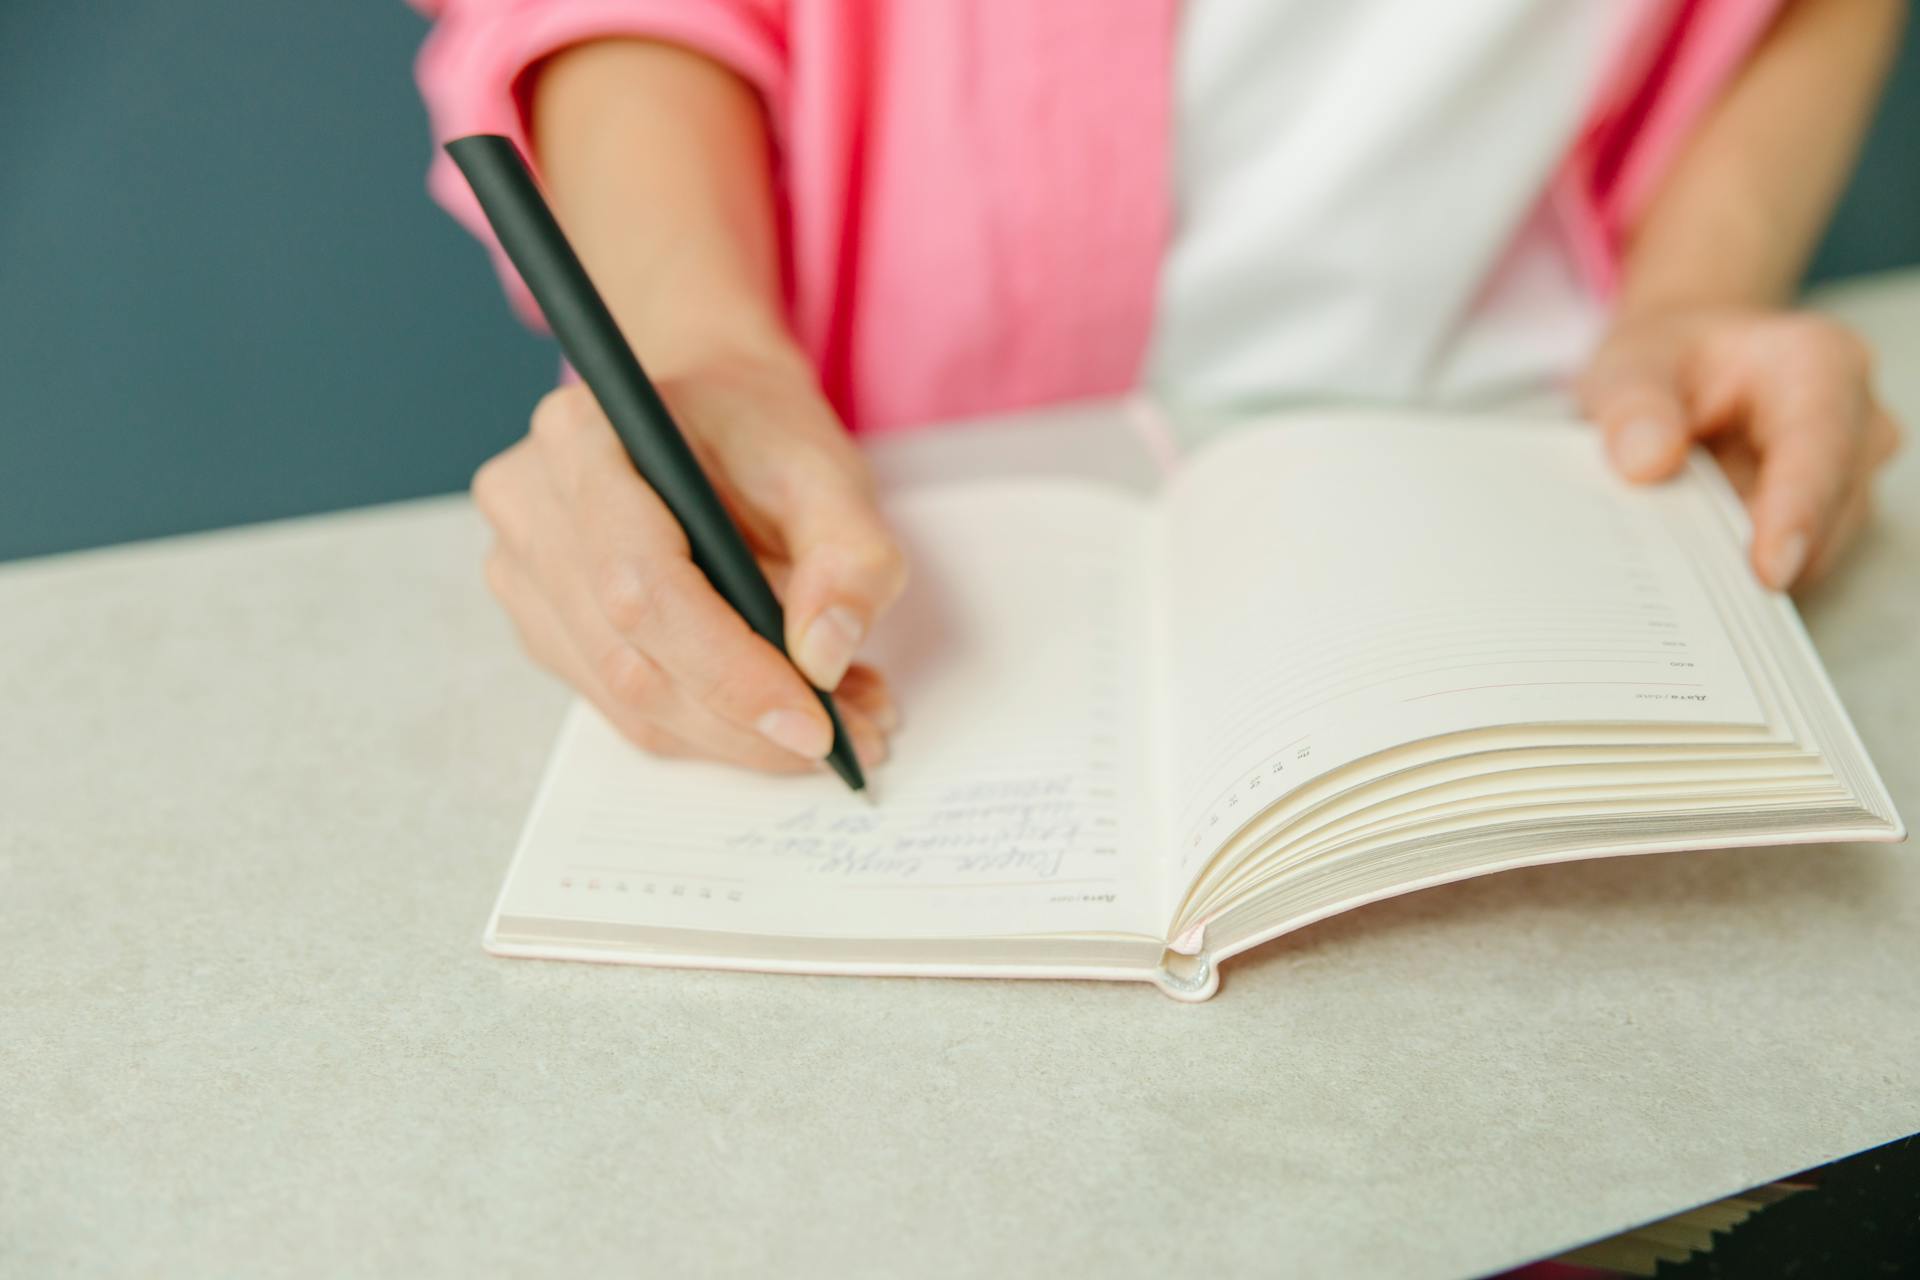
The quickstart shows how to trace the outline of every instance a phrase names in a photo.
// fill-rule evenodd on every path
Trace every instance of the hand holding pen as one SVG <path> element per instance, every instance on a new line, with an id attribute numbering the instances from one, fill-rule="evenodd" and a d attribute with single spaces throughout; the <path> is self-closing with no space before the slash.
<path id="1" fill-rule="evenodd" d="M 563 387 L 541 402 L 528 437 L 486 465 L 475 479 L 475 498 L 500 537 L 487 574 L 530 649 L 642 747 L 665 754 L 707 756 L 768 770 L 803 769 L 824 758 L 856 789 L 863 782 L 855 751 L 870 764 L 882 758 L 893 711 L 883 681 L 869 669 L 848 665 L 864 631 L 899 592 L 905 576 L 897 548 L 877 514 L 861 460 L 804 369 L 750 363 L 711 369 L 655 392 L 549 216 L 511 142 L 482 135 L 449 145 L 586 386 Z M 754 555 L 757 550 L 782 584 L 787 609 L 775 599 Z M 674 424 L 699 424 L 698 461 Z"/>

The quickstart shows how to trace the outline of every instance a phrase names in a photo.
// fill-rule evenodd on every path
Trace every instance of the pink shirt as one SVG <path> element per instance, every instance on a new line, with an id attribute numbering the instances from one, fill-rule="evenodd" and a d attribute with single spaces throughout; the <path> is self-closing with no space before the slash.
<path id="1" fill-rule="evenodd" d="M 850 428 L 871 431 L 1127 390 L 1137 384 L 1152 322 L 1161 259 L 1170 237 L 1171 83 L 1177 0 L 968 0 L 964 3 L 890 3 L 886 0 L 416 0 L 436 20 L 417 65 L 436 140 L 476 131 L 506 132 L 526 144 L 517 79 L 540 59 L 569 45 L 606 36 L 658 37 L 696 49 L 727 65 L 761 93 L 775 136 L 791 324 Z M 1612 288 L 1622 239 L 1694 121 L 1762 33 L 1781 0 L 1685 0 L 1672 21 L 1630 43 L 1550 186 L 1549 200 L 1592 288 Z M 432 194 L 476 234 L 487 237 L 477 206 L 443 155 L 428 175 Z M 496 259 L 523 316 L 538 320 L 531 301 L 496 249 Z"/>

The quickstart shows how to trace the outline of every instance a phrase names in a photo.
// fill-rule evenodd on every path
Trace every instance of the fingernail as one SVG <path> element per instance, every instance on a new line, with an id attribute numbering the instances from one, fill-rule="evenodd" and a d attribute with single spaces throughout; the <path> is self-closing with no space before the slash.
<path id="1" fill-rule="evenodd" d="M 774 710 L 766 713 L 756 722 L 756 728 L 768 740 L 785 750 L 809 759 L 822 759 L 832 745 L 832 729 L 824 717 L 816 717 L 790 710 Z"/>
<path id="2" fill-rule="evenodd" d="M 803 634 L 795 659 L 802 672 L 819 688 L 831 690 L 837 686 L 851 663 L 864 632 L 864 624 L 853 611 L 843 606 L 833 606 L 822 612 Z"/>
<path id="3" fill-rule="evenodd" d="M 891 700 L 882 698 L 874 702 L 869 713 L 870 717 L 882 731 L 891 734 L 899 728 L 899 715 Z"/>
<path id="4" fill-rule="evenodd" d="M 1671 452 L 1671 431 L 1653 419 L 1640 419 L 1628 423 L 1614 437 L 1614 455 L 1620 468 L 1631 477 L 1642 477 L 1657 472 L 1666 462 Z"/>
<path id="5" fill-rule="evenodd" d="M 1795 532 L 1778 542 L 1772 552 L 1764 558 L 1763 564 L 1768 584 L 1776 590 L 1785 590 L 1797 579 L 1804 565 L 1808 550 L 1808 538 L 1803 532 Z"/>

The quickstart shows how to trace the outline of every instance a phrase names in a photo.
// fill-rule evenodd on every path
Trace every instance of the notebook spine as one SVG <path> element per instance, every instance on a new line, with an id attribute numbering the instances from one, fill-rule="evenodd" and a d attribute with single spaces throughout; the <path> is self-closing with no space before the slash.
<path id="1" fill-rule="evenodd" d="M 1165 994 L 1186 1002 L 1202 1002 L 1215 994 L 1219 987 L 1219 972 L 1210 953 L 1187 954 L 1170 949 L 1163 955 L 1162 965 L 1155 971 L 1154 980 Z"/>

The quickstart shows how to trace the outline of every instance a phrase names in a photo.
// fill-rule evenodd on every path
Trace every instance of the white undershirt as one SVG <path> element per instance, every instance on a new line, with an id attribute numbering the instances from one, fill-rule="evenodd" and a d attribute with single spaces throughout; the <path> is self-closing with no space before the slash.
<path id="1" fill-rule="evenodd" d="M 1537 394 L 1574 369 L 1597 335 L 1604 311 L 1582 283 L 1543 201 L 1545 187 L 1587 116 L 1601 77 L 1624 40 L 1668 0 L 1186 0 L 1177 50 L 1175 141 L 1176 230 L 1164 267 L 1147 381 L 1168 403 L 1203 409 L 1251 408 L 1303 400 L 1474 403 Z"/>

